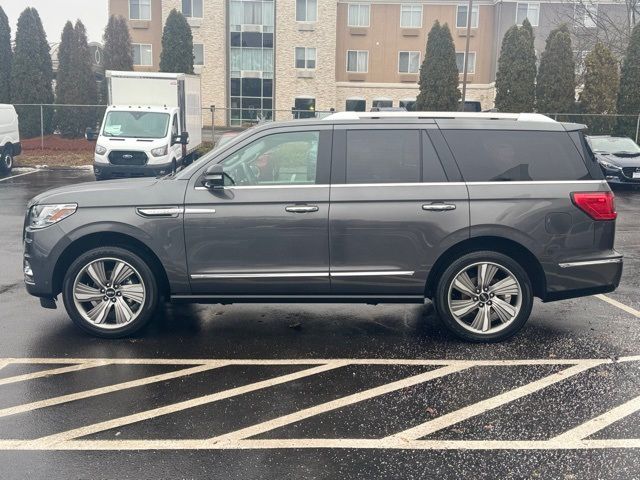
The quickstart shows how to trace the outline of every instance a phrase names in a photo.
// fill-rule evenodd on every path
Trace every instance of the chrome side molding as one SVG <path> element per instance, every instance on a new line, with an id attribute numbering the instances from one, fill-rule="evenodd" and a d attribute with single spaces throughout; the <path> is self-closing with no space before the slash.
<path id="1" fill-rule="evenodd" d="M 145 217 L 156 217 L 175 218 L 179 216 L 185 210 L 181 207 L 173 206 L 165 206 L 163 207 L 137 207 L 136 211 L 140 216 Z"/>
<path id="2" fill-rule="evenodd" d="M 623 260 L 622 256 L 618 258 L 614 258 L 597 260 L 562 263 L 558 264 L 562 268 L 569 268 L 587 266 L 606 264 L 612 264 L 621 263 Z"/>

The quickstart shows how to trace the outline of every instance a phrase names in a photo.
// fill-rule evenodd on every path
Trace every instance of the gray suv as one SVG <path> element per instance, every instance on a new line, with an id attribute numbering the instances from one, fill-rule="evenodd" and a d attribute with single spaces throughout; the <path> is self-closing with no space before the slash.
<path id="1" fill-rule="evenodd" d="M 467 341 L 498 342 L 516 333 L 530 317 L 534 297 L 549 301 L 612 291 L 619 285 L 623 257 L 614 250 L 615 212 L 613 195 L 583 135 L 581 125 L 557 123 L 540 115 L 398 113 L 340 113 L 324 119 L 267 124 L 252 128 L 180 172 L 157 179 L 137 179 L 81 184 L 48 191 L 29 202 L 24 231 L 24 272 L 27 291 L 41 299 L 42 306 L 54 309 L 60 293 L 70 317 L 79 327 L 95 335 L 112 338 L 131 334 L 151 320 L 160 301 L 215 303 L 254 302 L 312 302 L 421 303 L 431 298 L 446 328 Z"/>

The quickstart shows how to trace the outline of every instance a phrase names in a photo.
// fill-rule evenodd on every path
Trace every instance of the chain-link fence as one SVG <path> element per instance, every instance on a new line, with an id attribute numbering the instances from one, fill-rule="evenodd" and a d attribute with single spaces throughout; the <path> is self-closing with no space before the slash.
<path id="1" fill-rule="evenodd" d="M 91 154 L 96 145 L 85 138 L 86 129 L 99 130 L 106 107 L 101 105 L 15 104 L 19 116 L 21 137 L 24 152 L 44 156 L 53 152 L 79 152 Z M 247 108 L 230 108 L 202 107 L 202 142 L 211 147 L 225 133 L 237 132 L 265 122 L 317 118 L 323 118 L 335 112 L 332 110 L 324 111 L 290 109 L 286 110 Z M 637 142 L 640 138 L 640 115 L 611 115 L 564 113 L 547 113 L 548 116 L 558 121 L 586 124 L 588 134 L 623 135 L 633 138 Z"/>

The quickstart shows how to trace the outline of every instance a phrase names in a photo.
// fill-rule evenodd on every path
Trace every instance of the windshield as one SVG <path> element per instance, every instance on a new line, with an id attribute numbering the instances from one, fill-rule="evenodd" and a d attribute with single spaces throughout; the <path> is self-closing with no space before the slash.
<path id="1" fill-rule="evenodd" d="M 611 154 L 618 153 L 635 153 L 640 154 L 640 148 L 632 139 L 625 137 L 590 137 L 590 141 L 593 151 L 597 153 L 607 153 Z"/>
<path id="2" fill-rule="evenodd" d="M 170 119 L 170 115 L 167 113 L 128 111 L 111 111 L 107 115 L 104 125 L 102 135 L 109 137 L 140 138 L 149 138 L 154 139 L 164 138 L 167 134 Z"/>

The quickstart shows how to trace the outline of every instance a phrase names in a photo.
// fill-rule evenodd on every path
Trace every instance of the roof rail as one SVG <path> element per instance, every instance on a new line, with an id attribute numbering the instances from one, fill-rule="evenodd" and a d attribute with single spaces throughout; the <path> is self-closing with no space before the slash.
<path id="1" fill-rule="evenodd" d="M 498 120 L 524 121 L 547 122 L 556 122 L 552 118 L 538 113 L 508 113 L 486 112 L 477 113 L 475 112 L 338 112 L 325 117 L 324 120 L 354 120 L 371 119 L 394 118 L 440 119 L 475 119 Z"/>

